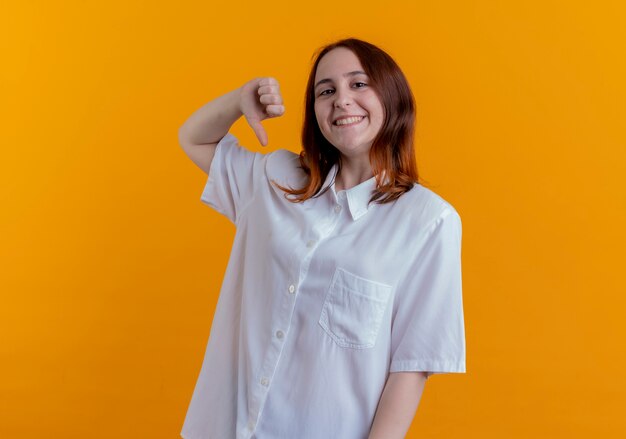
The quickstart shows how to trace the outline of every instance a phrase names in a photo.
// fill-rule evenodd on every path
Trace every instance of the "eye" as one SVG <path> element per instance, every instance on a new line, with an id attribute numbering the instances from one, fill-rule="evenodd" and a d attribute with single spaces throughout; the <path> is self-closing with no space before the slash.
<path id="1" fill-rule="evenodd" d="M 352 85 L 355 86 L 357 87 L 355 88 L 362 88 L 367 86 L 367 84 L 363 82 L 356 82 Z M 325 89 L 319 93 L 319 96 L 324 96 L 330 94 L 326 92 L 331 92 L 334 90 L 330 89 Z"/>

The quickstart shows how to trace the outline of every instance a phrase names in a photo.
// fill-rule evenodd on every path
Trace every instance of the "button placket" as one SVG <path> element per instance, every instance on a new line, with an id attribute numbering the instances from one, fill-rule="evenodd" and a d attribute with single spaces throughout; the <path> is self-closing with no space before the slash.
<path id="1" fill-rule="evenodd" d="M 287 346 L 287 335 L 291 336 L 292 320 L 295 310 L 296 301 L 301 292 L 306 293 L 306 282 L 310 264 L 318 246 L 322 246 L 340 222 L 342 210 L 345 205 L 347 197 L 343 193 L 337 201 L 322 205 L 325 211 L 319 211 L 311 226 L 302 231 L 299 242 L 293 242 L 293 246 L 287 249 L 287 256 L 281 277 L 278 281 L 278 294 L 280 312 L 269 328 L 270 343 L 264 356 L 262 366 L 255 374 L 256 381 L 250 406 L 247 438 L 237 439 L 247 439 L 262 420 L 253 418 L 255 413 L 262 413 L 263 408 L 267 401 L 270 390 L 280 383 L 273 383 L 273 378 L 284 379 L 281 375 L 276 375 L 283 351 Z M 299 290 L 304 284 L 305 290 Z"/>

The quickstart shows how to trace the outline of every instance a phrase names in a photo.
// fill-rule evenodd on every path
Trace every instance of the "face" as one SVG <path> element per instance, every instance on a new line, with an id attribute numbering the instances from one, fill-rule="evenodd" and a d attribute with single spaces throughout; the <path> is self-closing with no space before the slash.
<path id="1" fill-rule="evenodd" d="M 350 49 L 339 47 L 328 52 L 319 62 L 315 77 L 315 97 L 314 106 L 317 122 L 324 137 L 344 155 L 351 158 L 362 157 L 369 157 L 369 150 L 384 121 L 384 109 L 379 97 L 371 86 L 369 78 L 365 73 L 357 56 Z"/>

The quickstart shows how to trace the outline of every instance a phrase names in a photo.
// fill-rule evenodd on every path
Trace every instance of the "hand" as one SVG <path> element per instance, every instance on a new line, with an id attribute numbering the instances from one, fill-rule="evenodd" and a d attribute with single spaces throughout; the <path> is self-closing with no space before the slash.
<path id="1" fill-rule="evenodd" d="M 240 108 L 248 123 L 255 133 L 261 144 L 265 147 L 268 143 L 268 138 L 266 132 L 261 124 L 261 121 L 268 118 L 281 116 L 285 111 L 281 94 L 280 94 L 278 81 L 271 77 L 265 77 L 261 78 L 256 78 L 248 82 L 241 87 L 240 102 Z"/>

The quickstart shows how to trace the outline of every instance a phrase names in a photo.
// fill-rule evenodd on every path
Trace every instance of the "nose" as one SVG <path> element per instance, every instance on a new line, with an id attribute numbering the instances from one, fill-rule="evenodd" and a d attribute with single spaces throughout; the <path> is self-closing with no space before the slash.
<path id="1" fill-rule="evenodd" d="M 352 99 L 351 95 L 349 91 L 343 89 L 343 87 L 338 87 L 334 95 L 335 99 L 334 103 L 335 107 L 339 108 L 348 106 L 352 103 Z"/>

